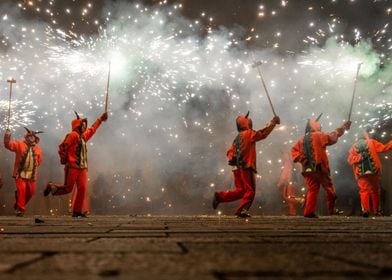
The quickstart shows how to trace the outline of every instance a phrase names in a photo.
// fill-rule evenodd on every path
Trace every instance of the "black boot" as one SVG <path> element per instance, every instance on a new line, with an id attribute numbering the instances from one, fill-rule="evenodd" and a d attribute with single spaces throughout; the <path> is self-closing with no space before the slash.
<path id="1" fill-rule="evenodd" d="M 215 192 L 213 197 L 212 206 L 214 210 L 217 209 L 218 206 L 220 202 L 218 196 L 218 194 L 219 193 Z"/>
<path id="2" fill-rule="evenodd" d="M 76 218 L 80 217 L 83 218 L 87 218 L 87 217 L 86 213 L 78 212 L 73 212 L 72 217 L 76 217 Z"/>

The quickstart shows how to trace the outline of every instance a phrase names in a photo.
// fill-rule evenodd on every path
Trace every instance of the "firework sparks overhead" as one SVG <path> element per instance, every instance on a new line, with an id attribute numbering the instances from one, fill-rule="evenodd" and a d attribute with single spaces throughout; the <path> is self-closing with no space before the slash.
<path id="1" fill-rule="evenodd" d="M 179 209 L 178 197 L 197 197 L 196 207 L 202 208 L 215 188 L 222 188 L 230 174 L 224 153 L 236 134 L 234 120 L 236 116 L 250 110 L 256 127 L 262 127 L 273 117 L 256 71 L 252 66 L 255 59 L 262 62 L 261 69 L 277 113 L 283 119 L 280 128 L 259 147 L 261 169 L 258 178 L 266 188 L 275 184 L 281 163 L 281 151 L 288 149 L 303 132 L 306 120 L 323 112 L 323 130 L 334 130 L 347 116 L 358 63 L 362 62 L 352 120 L 358 130 L 369 126 L 379 130 L 384 138 L 392 135 L 385 128 L 390 127 L 392 110 L 391 21 L 392 6 L 386 1 L 268 1 L 189 1 L 98 1 L 22 0 L 0 3 L 0 57 L 0 81 L 4 81 L 0 109 L 4 119 L 7 113 L 7 77 L 12 76 L 18 80 L 13 108 L 12 127 L 30 125 L 48 132 L 42 140 L 48 148 L 46 156 L 56 162 L 56 148 L 63 135 L 69 131 L 74 109 L 92 121 L 104 110 L 107 73 L 109 60 L 111 65 L 109 121 L 91 144 L 92 154 L 90 160 L 96 168 L 90 175 L 93 182 L 103 174 L 110 174 L 109 203 L 118 208 L 125 204 L 147 204 L 150 209 Z M 344 155 L 355 136 L 354 132 L 329 152 Z"/>

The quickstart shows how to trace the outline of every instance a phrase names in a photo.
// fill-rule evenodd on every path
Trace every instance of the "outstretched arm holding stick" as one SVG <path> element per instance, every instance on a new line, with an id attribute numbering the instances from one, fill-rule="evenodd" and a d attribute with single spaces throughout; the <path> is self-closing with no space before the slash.
<path id="1" fill-rule="evenodd" d="M 12 78 L 10 79 L 9 79 L 6 81 L 10 84 L 9 101 L 8 117 L 7 124 L 7 129 L 8 131 L 10 126 L 11 112 L 11 106 L 12 90 L 12 84 L 17 82 L 16 81 L 16 80 Z"/>
<path id="2" fill-rule="evenodd" d="M 355 97 L 356 87 L 357 82 L 359 74 L 360 68 L 362 64 L 362 62 L 358 64 L 356 75 L 354 83 L 354 87 L 352 96 L 350 108 L 348 116 L 348 121 L 352 120 L 351 119 L 352 111 Z"/>

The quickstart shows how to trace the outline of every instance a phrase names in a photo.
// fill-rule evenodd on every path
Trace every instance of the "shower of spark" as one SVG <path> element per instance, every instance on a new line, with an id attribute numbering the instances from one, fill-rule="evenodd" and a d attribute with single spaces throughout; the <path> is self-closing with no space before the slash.
<path id="1" fill-rule="evenodd" d="M 303 132 L 306 119 L 324 112 L 322 122 L 324 130 L 332 130 L 342 123 L 347 113 L 358 62 L 363 62 L 357 87 L 357 98 L 353 112 L 353 119 L 356 127 L 375 126 L 381 128 L 391 117 L 391 74 L 390 51 L 392 47 L 389 23 L 383 24 L 371 35 L 357 27 L 347 37 L 340 33 L 344 24 L 341 16 L 333 13 L 327 21 L 318 21 L 316 12 L 323 9 L 315 5 L 307 6 L 303 13 L 315 16 L 300 30 L 301 41 L 305 46 L 301 52 L 282 48 L 292 35 L 279 28 L 263 31 L 272 33 L 271 40 L 265 40 L 265 34 L 255 26 L 247 33 L 240 29 L 220 28 L 215 17 L 203 11 L 198 19 L 188 19 L 183 16 L 185 4 L 172 4 L 162 1 L 153 6 L 120 2 L 104 7 L 101 14 L 94 12 L 94 2 L 80 6 L 60 4 L 60 0 L 45 1 L 18 1 L 18 10 L 12 5 L 1 9 L 0 81 L 11 75 L 18 78 L 18 96 L 13 104 L 13 126 L 30 125 L 48 131 L 48 147 L 55 147 L 69 129 L 74 109 L 93 121 L 104 109 L 108 61 L 111 61 L 109 122 L 104 124 L 91 146 L 104 147 L 91 150 L 94 165 L 89 174 L 96 179 L 101 173 L 110 174 L 110 205 L 122 208 L 129 202 L 146 204 L 165 209 L 179 207 L 177 197 L 197 197 L 202 201 L 223 184 L 222 178 L 230 176 L 224 154 L 236 132 L 233 123 L 236 116 L 250 110 L 255 126 L 262 127 L 272 116 L 256 73 L 251 67 L 250 53 L 263 62 L 263 72 L 277 113 L 282 119 L 282 126 L 258 147 L 261 170 L 257 180 L 273 186 L 281 162 L 280 149 L 287 150 Z M 255 7 L 258 21 L 280 21 L 294 1 L 278 1 L 276 5 L 261 3 Z M 334 147 L 331 151 L 343 154 L 351 139 L 343 145 Z M 22 16 L 26 14 L 47 19 L 34 21 Z M 1 102 L 0 110 L 5 113 L 8 103 Z M 47 153 L 49 157 L 57 157 L 55 148 Z M 200 202 L 196 207 L 201 208 L 204 202 Z"/>

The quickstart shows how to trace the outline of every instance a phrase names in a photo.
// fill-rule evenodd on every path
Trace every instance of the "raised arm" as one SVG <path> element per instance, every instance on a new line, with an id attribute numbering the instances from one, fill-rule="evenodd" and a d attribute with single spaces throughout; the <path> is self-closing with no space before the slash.
<path id="1" fill-rule="evenodd" d="M 257 131 L 256 131 L 252 137 L 252 141 L 255 142 L 265 139 L 273 130 L 276 125 L 279 124 L 280 124 L 280 119 L 278 116 L 274 116 L 273 118 L 264 128 Z"/>
<path id="2" fill-rule="evenodd" d="M 87 141 L 92 137 L 100 126 L 102 122 L 106 121 L 108 118 L 108 114 L 105 112 L 95 121 L 91 127 L 86 130 L 83 134 L 84 139 Z"/>
<path id="3" fill-rule="evenodd" d="M 9 150 L 15 152 L 17 148 L 17 144 L 16 141 L 11 141 L 11 132 L 8 128 L 5 132 L 4 137 L 4 144 L 5 148 Z"/>
<path id="4" fill-rule="evenodd" d="M 349 130 L 351 125 L 351 121 L 345 121 L 341 126 L 337 128 L 332 132 L 328 133 L 328 141 L 327 145 L 331 145 L 335 144 L 338 140 L 338 138 L 342 136 L 344 133 L 344 132 Z"/>

